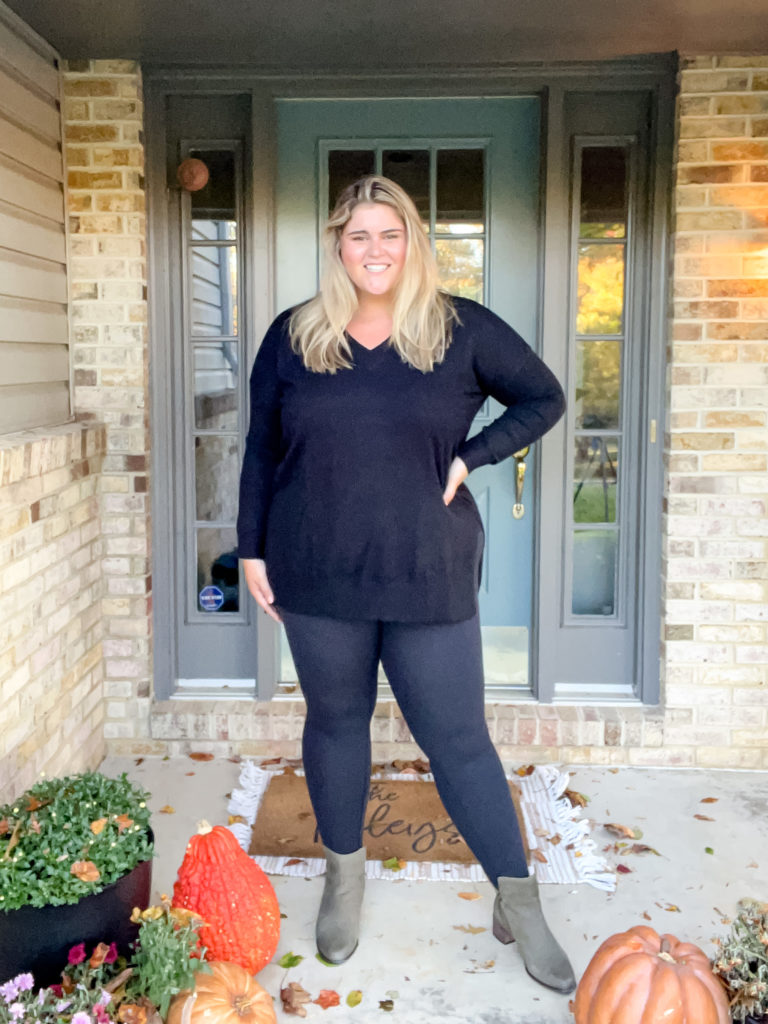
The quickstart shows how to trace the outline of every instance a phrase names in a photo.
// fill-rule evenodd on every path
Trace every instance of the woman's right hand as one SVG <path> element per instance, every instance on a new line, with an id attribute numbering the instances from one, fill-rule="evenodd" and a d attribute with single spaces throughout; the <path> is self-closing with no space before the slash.
<path id="1" fill-rule="evenodd" d="M 249 591 L 259 606 L 279 624 L 283 621 L 272 606 L 274 602 L 274 596 L 268 579 L 265 561 L 261 559 L 242 559 L 245 578 Z"/>

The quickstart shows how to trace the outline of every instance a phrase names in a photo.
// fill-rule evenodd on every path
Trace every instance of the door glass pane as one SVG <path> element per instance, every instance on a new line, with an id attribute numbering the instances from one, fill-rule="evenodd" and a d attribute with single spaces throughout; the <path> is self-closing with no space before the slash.
<path id="1" fill-rule="evenodd" d="M 329 150 L 328 155 L 328 209 L 330 213 L 334 207 L 339 196 L 343 189 L 361 177 L 375 173 L 375 159 L 376 155 L 374 150 L 359 150 L 346 149 L 342 150 Z"/>
<path id="2" fill-rule="evenodd" d="M 230 336 L 238 334 L 237 297 L 237 250 L 235 246 L 192 246 L 191 251 L 191 272 L 190 277 L 191 299 L 191 331 L 194 336 Z"/>
<path id="3" fill-rule="evenodd" d="M 618 530 L 578 530 L 574 532 L 572 609 L 573 615 L 596 615 L 609 616 L 614 614 L 616 586 L 616 560 L 618 544 Z"/>
<path id="4" fill-rule="evenodd" d="M 193 364 L 194 386 L 194 424 L 196 429 L 217 430 L 236 430 L 238 425 L 238 363 L 237 342 L 222 341 L 217 343 L 194 346 Z"/>
<path id="5" fill-rule="evenodd" d="M 618 474 L 618 438 L 580 436 L 575 439 L 573 517 L 574 523 L 611 523 L 616 521 L 616 501 Z"/>
<path id="6" fill-rule="evenodd" d="M 237 515 L 238 484 L 240 465 L 237 436 L 196 436 L 195 441 L 195 464 L 196 518 L 201 521 L 234 521 Z"/>
<path id="7" fill-rule="evenodd" d="M 627 213 L 627 150 L 623 147 L 585 147 L 581 152 L 581 199 L 580 236 L 584 238 L 613 237 L 624 237 L 626 233 Z"/>
<path id="8" fill-rule="evenodd" d="M 221 239 L 234 239 L 236 235 L 236 207 L 235 156 L 232 150 L 217 151 L 192 149 L 188 156 L 201 160 L 209 170 L 209 179 L 204 188 L 189 193 L 191 204 L 191 228 L 192 238 Z"/>
<path id="9" fill-rule="evenodd" d="M 482 233 L 484 228 L 484 149 L 441 149 L 437 151 L 436 168 L 437 189 L 436 204 L 436 224 L 435 229 L 437 233 Z"/>
<path id="10" fill-rule="evenodd" d="M 619 423 L 621 341 L 576 341 L 576 352 L 575 428 L 593 430 L 618 429 Z"/>
<path id="11" fill-rule="evenodd" d="M 197 541 L 197 610 L 208 613 L 237 612 L 239 607 L 239 579 L 237 553 L 236 531 L 234 527 L 226 528 L 200 528 L 196 529 Z"/>
<path id="12" fill-rule="evenodd" d="M 384 150 L 382 158 L 382 173 L 405 189 L 414 202 L 422 219 L 429 222 L 430 218 L 430 150 Z"/>
<path id="13" fill-rule="evenodd" d="M 578 258 L 578 295 L 577 330 L 578 334 L 618 334 L 622 332 L 624 292 L 624 265 L 625 245 L 598 244 L 592 245 L 579 245 Z"/>
<path id="14" fill-rule="evenodd" d="M 483 302 L 484 240 L 476 238 L 450 239 L 446 238 L 438 238 L 435 243 L 436 256 L 440 274 L 440 284 L 450 293 Z"/>

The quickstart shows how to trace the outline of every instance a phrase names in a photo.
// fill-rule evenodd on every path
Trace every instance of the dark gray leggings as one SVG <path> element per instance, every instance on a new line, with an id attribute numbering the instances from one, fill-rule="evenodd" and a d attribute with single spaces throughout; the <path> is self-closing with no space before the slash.
<path id="1" fill-rule="evenodd" d="M 478 617 L 458 623 L 434 624 L 341 620 L 281 611 L 307 709 L 303 740 L 303 756 L 308 787 L 323 843 L 337 854 L 351 853 L 361 847 L 369 786 L 371 757 L 370 724 L 376 701 L 378 664 L 380 660 L 414 740 L 429 759 L 439 794 L 449 815 L 494 885 L 499 875 L 522 877 L 528 874 L 517 818 L 501 762 L 489 736 L 484 711 L 484 678 Z"/>

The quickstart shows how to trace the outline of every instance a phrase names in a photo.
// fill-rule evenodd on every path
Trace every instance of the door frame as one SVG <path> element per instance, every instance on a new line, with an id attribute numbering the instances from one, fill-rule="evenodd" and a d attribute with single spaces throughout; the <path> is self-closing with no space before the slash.
<path id="1" fill-rule="evenodd" d="M 251 330 L 246 342 L 246 362 L 250 367 L 260 339 L 274 316 L 274 275 L 275 99 L 356 98 L 361 99 L 478 97 L 539 95 L 542 113 L 540 204 L 542 212 L 539 270 L 543 285 L 539 297 L 539 337 L 529 341 L 561 380 L 566 380 L 566 346 L 562 345 L 563 325 L 567 322 L 568 259 L 562 248 L 569 231 L 569 157 L 563 112 L 566 94 L 646 90 L 653 96 L 651 135 L 653 150 L 651 249 L 652 276 L 648 283 L 648 356 L 645 378 L 647 385 L 640 429 L 649 437 L 652 421 L 659 441 L 664 437 L 666 344 L 667 246 L 671 187 L 676 58 L 675 53 L 605 62 L 567 62 L 546 67 L 524 65 L 421 70 L 405 68 L 375 75 L 306 71 L 290 74 L 255 68 L 144 66 L 148 224 L 149 373 L 152 457 L 154 695 L 161 700 L 173 695 L 175 684 L 175 579 L 169 562 L 175 521 L 169 452 L 165 442 L 173 429 L 173 415 L 163 389 L 171 377 L 171 354 L 166 343 L 173 305 L 169 300 L 170 277 L 164 255 L 168 250 L 168 177 L 165 152 L 165 97 L 169 94 L 248 93 L 251 101 L 251 177 L 245 181 L 253 237 L 246 259 L 246 297 L 251 313 Z M 638 606 L 635 696 L 615 698 L 620 702 L 658 704 L 660 687 L 661 529 L 663 482 L 662 443 L 648 447 L 639 532 L 642 545 L 642 596 Z M 540 468 L 547 458 L 561 458 L 566 438 L 563 420 L 542 441 L 534 480 L 537 514 L 534 530 L 534 587 L 531 623 L 530 678 L 534 701 L 552 701 L 557 680 L 542 677 L 542 626 L 551 614 L 551 581 L 558 579 L 559 545 L 541 545 L 542 519 L 550 522 L 552 503 L 561 500 L 554 486 L 545 488 Z M 256 618 L 257 699 L 267 700 L 274 694 L 279 664 L 279 629 L 262 614 Z"/>

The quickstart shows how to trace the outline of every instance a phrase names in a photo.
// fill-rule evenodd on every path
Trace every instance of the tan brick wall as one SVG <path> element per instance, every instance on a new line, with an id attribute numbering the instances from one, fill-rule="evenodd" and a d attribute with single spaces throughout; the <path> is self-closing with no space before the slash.
<path id="1" fill-rule="evenodd" d="M 68 205 L 71 252 L 70 275 L 75 416 L 82 422 L 102 422 L 106 428 L 106 450 L 101 481 L 104 591 L 104 689 L 106 701 L 104 733 L 107 739 L 147 735 L 151 669 L 151 595 L 149 477 L 148 373 L 147 369 L 146 234 L 142 82 L 138 64 L 124 60 L 69 61 L 64 68 L 64 131 L 68 169 Z"/>
<path id="2" fill-rule="evenodd" d="M 664 654 L 665 746 L 689 751 L 695 763 L 731 767 L 768 767 L 768 642 L 765 634 L 768 617 L 768 232 L 768 57 L 693 57 L 682 62 L 679 103 L 679 134 L 675 209 L 673 314 L 669 368 L 669 421 L 666 439 L 667 493 L 664 518 L 666 602 Z M 674 723 L 671 716 L 685 712 L 686 717 Z"/>
<path id="3" fill-rule="evenodd" d="M 106 440 L 102 428 L 72 424 L 0 437 L 0 715 L 0 804 L 12 799 L 31 784 L 41 772 L 57 775 L 96 767 L 104 756 L 102 677 L 101 559 L 102 545 L 99 515 L 98 480 Z"/>

